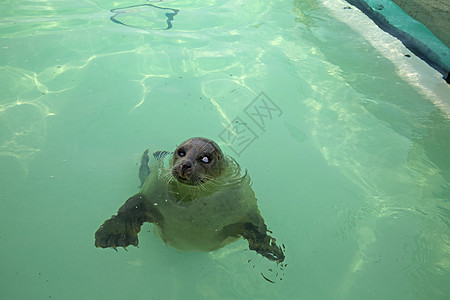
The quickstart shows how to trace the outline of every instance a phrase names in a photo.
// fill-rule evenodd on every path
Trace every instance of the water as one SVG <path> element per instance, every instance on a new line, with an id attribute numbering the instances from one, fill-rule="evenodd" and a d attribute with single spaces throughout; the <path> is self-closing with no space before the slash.
<path id="1" fill-rule="evenodd" d="M 147 3 L 132 1 L 3 1 L 1 5 L 0 82 L 1 248 L 0 289 L 3 299 L 445 299 L 449 293 L 450 265 L 449 197 L 450 193 L 450 129 L 448 109 L 448 89 L 438 73 L 428 68 L 388 36 L 376 30 L 362 14 L 356 24 L 357 11 L 340 10 L 346 2 L 292 1 L 188 1 L 176 0 L 151 4 L 179 10 L 167 31 L 165 15 L 147 8 L 123 19 L 133 27 L 111 22 L 112 10 Z M 205 136 L 215 140 L 249 170 L 263 216 L 278 242 L 286 244 L 287 267 L 283 270 L 246 249 L 243 239 L 211 254 L 181 252 L 166 246 L 154 235 L 152 225 L 146 224 L 139 235 L 140 247 L 117 252 L 95 248 L 93 234 L 104 219 L 109 218 L 126 199 L 138 191 L 138 161 L 144 149 L 169 150 L 191 136 Z M 247 133 L 250 144 L 239 145 L 228 139 L 225 129 Z M 275 110 L 259 109 L 272 119 L 248 116 L 260 103 L 262 98 Z M 277 283 L 268 283 L 260 272 Z"/>

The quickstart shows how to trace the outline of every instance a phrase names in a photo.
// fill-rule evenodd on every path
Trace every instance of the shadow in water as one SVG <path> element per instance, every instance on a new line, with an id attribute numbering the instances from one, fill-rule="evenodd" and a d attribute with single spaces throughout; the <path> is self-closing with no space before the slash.
<path id="1" fill-rule="evenodd" d="M 151 4 L 143 4 L 139 5 L 136 5 L 123 8 L 114 9 L 110 10 L 115 14 L 110 17 L 111 21 L 125 26 L 147 30 L 164 30 L 171 29 L 174 16 L 178 14 L 179 10 L 176 9 L 159 7 Z"/>

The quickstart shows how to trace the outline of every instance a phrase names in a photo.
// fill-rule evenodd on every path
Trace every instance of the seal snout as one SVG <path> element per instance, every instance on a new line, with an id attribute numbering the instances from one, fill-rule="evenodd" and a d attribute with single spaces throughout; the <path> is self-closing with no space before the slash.
<path id="1" fill-rule="evenodd" d="M 175 178 L 183 180 L 190 180 L 192 175 L 193 163 L 190 161 L 183 161 L 185 162 L 181 162 L 173 168 L 172 173 Z"/>
<path id="2" fill-rule="evenodd" d="M 182 172 L 184 173 L 186 172 L 192 168 L 192 163 L 189 161 L 187 161 L 183 163 L 182 166 Z"/>
<path id="3" fill-rule="evenodd" d="M 179 176 L 184 179 L 189 179 L 191 172 L 192 167 L 192 163 L 190 161 L 186 161 L 181 165 L 181 169 L 179 173 Z"/>

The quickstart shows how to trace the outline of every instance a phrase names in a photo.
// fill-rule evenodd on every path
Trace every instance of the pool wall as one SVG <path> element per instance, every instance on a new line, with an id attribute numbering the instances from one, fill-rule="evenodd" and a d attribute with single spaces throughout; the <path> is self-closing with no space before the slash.
<path id="1" fill-rule="evenodd" d="M 440 26 L 445 20 L 439 20 L 441 11 L 437 8 L 416 13 L 420 4 L 425 5 L 419 1 L 408 2 L 398 1 L 401 9 L 417 18 L 418 21 L 423 21 L 424 25 L 418 23 L 414 18 L 404 18 L 398 12 L 398 7 L 394 2 L 389 0 L 381 1 L 345 0 L 350 4 L 355 6 L 370 18 L 382 29 L 398 39 L 411 51 L 443 75 L 444 80 L 449 84 L 450 61 L 448 43 L 448 33 L 442 34 L 441 31 L 436 31 L 435 28 Z M 448 5 L 438 2 L 448 11 Z M 428 30 L 433 27 L 433 31 Z"/>
<path id="2" fill-rule="evenodd" d="M 449 28 L 450 20 L 450 2 L 446 0 L 391 0 L 405 11 L 409 15 L 426 26 L 433 33 L 448 47 L 450 46 L 450 32 Z"/>

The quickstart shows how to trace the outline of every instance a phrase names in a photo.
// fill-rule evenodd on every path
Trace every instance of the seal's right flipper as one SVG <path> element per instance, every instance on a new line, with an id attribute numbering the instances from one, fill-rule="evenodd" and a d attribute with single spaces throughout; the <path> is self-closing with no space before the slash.
<path id="1" fill-rule="evenodd" d="M 149 150 L 148 148 L 147 151 L 146 149 L 141 157 L 141 164 L 139 168 L 139 178 L 141 183 L 140 188 L 144 184 L 145 180 L 150 173 L 150 169 L 148 164 L 149 162 L 149 158 L 148 154 Z"/>
<path id="2" fill-rule="evenodd" d="M 125 204 L 119 209 L 118 214 L 113 216 L 108 220 L 105 221 L 95 233 L 95 246 L 103 248 L 111 247 L 115 249 L 118 247 L 123 247 L 125 248 L 130 245 L 138 246 L 138 239 L 137 235 L 140 230 L 143 223 L 146 222 L 152 222 L 152 218 L 150 215 L 151 211 L 147 207 L 145 197 L 141 194 L 137 194 L 127 200 Z"/>

